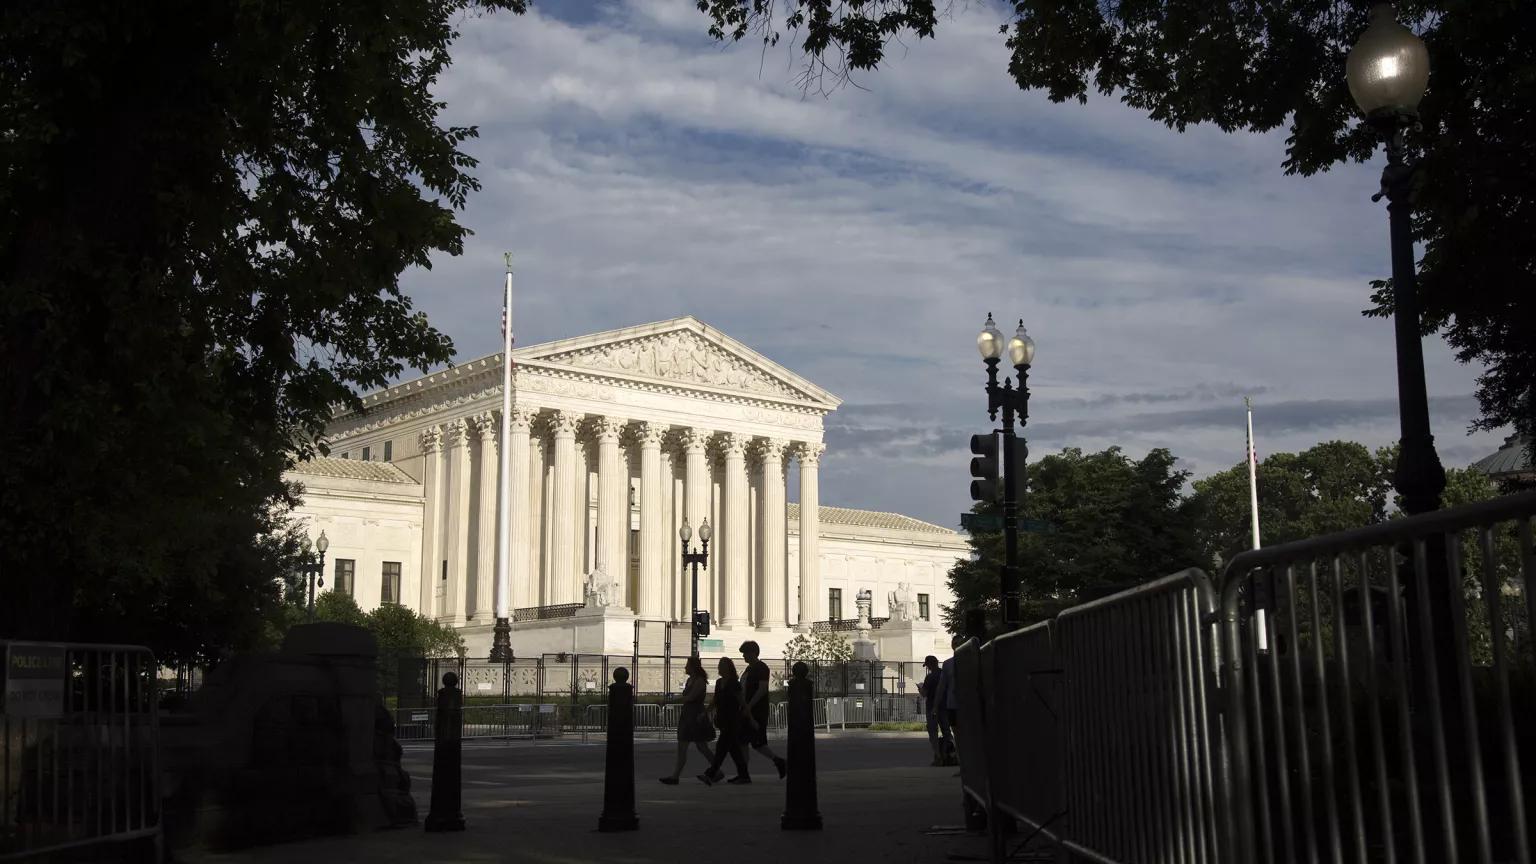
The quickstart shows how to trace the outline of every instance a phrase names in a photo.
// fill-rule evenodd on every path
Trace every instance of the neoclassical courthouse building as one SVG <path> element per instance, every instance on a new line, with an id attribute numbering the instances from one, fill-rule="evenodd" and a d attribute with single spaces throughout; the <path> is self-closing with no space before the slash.
<path id="1" fill-rule="evenodd" d="M 488 654 L 491 637 L 498 519 L 509 519 L 512 647 L 519 657 L 555 652 L 629 654 L 644 633 L 648 654 L 670 629 L 674 654 L 686 654 L 691 578 L 682 563 L 678 530 L 685 517 L 695 530 L 707 518 L 715 530 L 707 567 L 699 573 L 699 607 L 711 611 L 715 629 L 701 654 L 733 654 L 741 639 L 755 638 L 773 658 L 799 627 L 854 618 L 859 594 L 868 591 L 879 627 L 871 633 L 882 659 L 905 660 L 949 654 L 939 610 L 951 601 L 945 574 L 968 550 L 963 534 L 898 514 L 819 506 L 824 419 L 841 400 L 692 316 L 515 349 L 510 439 L 500 442 L 502 359 L 498 352 L 363 397 L 363 410 L 339 413 L 326 433 L 331 455 L 298 465 L 289 475 L 306 488 L 298 515 L 312 537 L 324 529 L 330 542 L 325 575 L 328 590 L 347 590 L 364 609 L 400 602 L 461 629 L 471 657 Z M 511 463 L 510 513 L 498 513 L 498 453 L 507 446 Z M 798 474 L 799 503 L 787 502 L 789 472 Z"/>

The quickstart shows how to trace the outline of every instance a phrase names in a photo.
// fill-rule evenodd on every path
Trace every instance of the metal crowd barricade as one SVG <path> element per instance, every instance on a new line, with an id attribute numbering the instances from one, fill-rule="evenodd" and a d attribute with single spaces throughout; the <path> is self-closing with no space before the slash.
<path id="1" fill-rule="evenodd" d="M 100 844 L 136 841 L 152 844 L 158 861 L 163 840 L 158 725 L 158 665 L 148 649 L 136 646 L 0 642 L 5 664 L 0 732 L 0 860 L 20 860 L 60 853 L 72 854 Z"/>
<path id="2" fill-rule="evenodd" d="M 1051 635 L 1061 666 L 1061 772 L 1068 822 L 1058 834 L 1063 848 L 1094 861 L 1248 861 L 1223 854 L 1217 813 L 1227 809 L 1216 764 L 1221 750 L 1213 737 L 1218 727 L 1211 695 L 1218 667 L 1212 623 L 1216 597 L 1204 572 L 1191 569 L 1061 612 Z"/>
<path id="3" fill-rule="evenodd" d="M 987 728 L 983 700 L 981 647 L 977 640 L 971 639 L 955 650 L 953 666 L 957 713 L 954 735 L 960 763 L 962 791 L 984 808 L 989 805 L 989 765 Z"/>
<path id="4" fill-rule="evenodd" d="M 988 761 L 999 767 L 989 779 L 994 807 L 1050 839 L 1057 840 L 1057 820 L 1063 813 L 1061 748 L 1064 738 L 1059 719 L 1062 708 L 1062 671 L 1053 647 L 1053 624 L 1044 622 L 997 638 L 983 649 L 994 672 L 987 702 Z M 1006 680 L 998 683 L 995 673 L 998 668 L 1009 670 Z"/>
<path id="5" fill-rule="evenodd" d="M 1240 792 L 1228 828 L 1240 845 L 1235 860 L 1260 862 L 1338 860 L 1531 862 L 1536 768 L 1536 558 L 1532 538 L 1536 493 L 1526 493 L 1237 555 L 1226 568 L 1221 611 L 1229 693 L 1227 703 L 1234 788 Z"/>

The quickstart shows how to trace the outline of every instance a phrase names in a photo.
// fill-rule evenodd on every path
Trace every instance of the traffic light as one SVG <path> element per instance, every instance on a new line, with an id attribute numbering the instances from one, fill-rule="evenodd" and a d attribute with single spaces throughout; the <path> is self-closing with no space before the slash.
<path id="1" fill-rule="evenodd" d="M 699 611 L 695 613 L 695 624 L 699 636 L 706 637 L 710 634 L 710 613 L 707 611 Z"/>
<path id="2" fill-rule="evenodd" d="M 979 502 L 996 500 L 999 489 L 999 443 L 995 433 L 972 435 L 970 449 L 974 456 L 970 464 L 970 474 L 976 479 L 971 482 L 970 490 L 972 499 Z"/>

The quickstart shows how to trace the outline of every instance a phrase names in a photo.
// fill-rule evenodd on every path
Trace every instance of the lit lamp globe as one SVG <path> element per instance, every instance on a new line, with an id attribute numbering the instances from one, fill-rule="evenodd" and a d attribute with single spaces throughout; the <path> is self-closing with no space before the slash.
<path id="1" fill-rule="evenodd" d="M 1016 333 L 1010 339 L 1008 343 L 1008 351 L 1010 362 L 1014 367 L 1032 365 L 1035 353 L 1035 343 L 1029 335 L 1028 335 L 1021 318 Z"/>
<path id="2" fill-rule="evenodd" d="M 1387 119 L 1415 115 L 1426 90 L 1430 71 L 1429 54 L 1423 41 L 1397 21 L 1392 4 L 1378 3 L 1370 10 L 1370 23 L 1348 55 L 1346 73 L 1350 93 L 1362 112 L 1372 119 Z"/>
<path id="3" fill-rule="evenodd" d="M 989 312 L 977 342 L 978 349 L 984 360 L 992 361 L 1000 358 L 1003 351 L 1003 337 L 993 318 Z"/>

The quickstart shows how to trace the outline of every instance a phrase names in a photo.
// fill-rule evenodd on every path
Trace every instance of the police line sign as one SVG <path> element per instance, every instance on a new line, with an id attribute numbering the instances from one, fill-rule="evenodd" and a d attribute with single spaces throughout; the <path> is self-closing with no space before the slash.
<path id="1" fill-rule="evenodd" d="M 44 718 L 57 717 L 63 715 L 65 675 L 65 646 L 56 644 L 9 642 L 5 644 L 4 671 L 4 701 L 0 713 L 10 717 Z"/>

